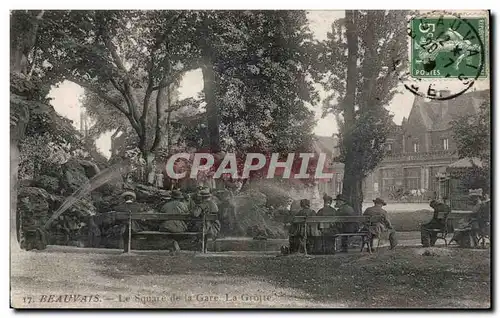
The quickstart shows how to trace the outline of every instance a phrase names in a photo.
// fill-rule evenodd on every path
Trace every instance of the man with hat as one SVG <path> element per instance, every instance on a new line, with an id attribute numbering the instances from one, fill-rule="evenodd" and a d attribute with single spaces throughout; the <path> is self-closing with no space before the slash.
<path id="1" fill-rule="evenodd" d="M 355 212 L 353 208 L 348 204 L 347 199 L 343 194 L 338 194 L 334 200 L 336 201 L 335 207 L 337 207 L 336 216 L 355 216 Z M 344 223 L 337 229 L 342 233 L 354 233 L 357 229 L 357 223 Z M 341 252 L 347 252 L 348 248 L 348 237 L 342 235 L 341 242 Z"/>
<path id="2" fill-rule="evenodd" d="M 380 238 L 381 233 L 388 232 L 389 234 L 390 249 L 394 249 L 397 244 L 396 232 L 388 218 L 387 212 L 382 207 L 386 205 L 386 203 L 382 198 L 377 198 L 372 202 L 374 202 L 374 206 L 367 208 L 363 214 L 365 216 L 375 217 L 379 217 L 374 223 L 370 222 L 369 226 L 369 230 L 371 234 L 370 243 L 370 247 L 373 247 L 373 238 L 376 237 Z"/>
<path id="3" fill-rule="evenodd" d="M 175 215 L 184 214 L 189 215 L 190 213 L 187 205 L 184 201 L 184 196 L 180 190 L 173 190 L 171 193 L 171 200 L 167 201 L 160 209 L 160 213 Z M 187 226 L 185 221 L 181 220 L 167 220 L 162 222 L 159 227 L 160 231 L 175 233 L 181 233 L 187 231 Z M 178 242 L 176 240 L 172 240 L 172 246 L 174 251 L 179 251 L 180 249 Z"/>
<path id="4" fill-rule="evenodd" d="M 200 218 L 204 215 L 211 214 L 218 214 L 219 210 L 217 204 L 213 201 L 209 188 L 201 188 L 196 195 L 197 199 L 197 203 L 195 207 L 193 212 L 194 216 Z M 205 233 L 210 234 L 213 240 L 216 239 L 221 227 L 219 219 L 214 221 L 206 221 L 205 226 Z M 199 222 L 195 222 L 191 226 L 195 231 L 199 231 L 203 225 Z M 204 241 L 205 252 L 207 248 L 207 241 L 208 237 L 206 235 Z"/>
<path id="5" fill-rule="evenodd" d="M 317 213 L 318 216 L 334 216 L 335 214 L 335 209 L 330 205 L 333 203 L 333 199 L 332 197 L 327 195 L 328 194 L 324 194 L 323 199 L 324 204 L 323 206 Z"/>
<path id="6" fill-rule="evenodd" d="M 333 241 L 331 236 L 335 231 L 335 227 L 331 227 L 330 223 L 320 223 L 319 228 L 322 234 L 321 239 L 322 248 L 325 253 L 330 254 L 332 251 L 334 246 Z M 336 216 L 336 211 L 331 205 L 333 202 L 333 198 L 325 193 L 323 197 L 324 206 L 317 213 L 318 216 Z"/>
<path id="7" fill-rule="evenodd" d="M 288 249 L 289 253 L 296 253 L 303 250 L 304 238 L 304 224 L 296 223 L 288 223 L 289 245 Z M 308 253 L 313 252 L 316 244 L 317 238 L 321 237 L 317 224 L 309 224 L 307 227 L 307 241 Z M 310 209 L 310 201 L 307 199 L 301 199 L 300 202 L 300 211 L 291 211 L 290 216 L 290 220 L 292 220 L 294 216 L 312 216 L 316 215 L 314 210 Z"/>
<path id="8" fill-rule="evenodd" d="M 308 224 L 306 229 L 307 233 L 307 241 L 308 253 L 315 254 L 319 254 L 322 249 L 321 234 L 318 224 L 314 223 L 315 224 Z M 315 216 L 316 212 L 310 208 L 310 200 L 306 199 L 302 199 L 300 204 L 302 209 L 298 212 L 297 216 Z M 303 233 L 303 229 L 300 233 L 302 235 Z"/>
<path id="9" fill-rule="evenodd" d="M 171 199 L 163 205 L 160 209 L 160 213 L 171 214 L 169 215 L 189 214 L 189 210 L 187 205 L 184 201 L 184 196 L 180 190 L 173 190 L 171 194 Z M 163 222 L 160 226 L 160 231 L 163 231 L 175 233 L 186 232 L 187 230 L 187 226 L 185 222 L 181 220 L 168 220 Z"/>
<path id="10" fill-rule="evenodd" d="M 436 201 L 437 200 L 432 200 L 429 205 L 434 211 L 433 218 L 427 223 L 421 225 L 421 242 L 424 247 L 434 246 L 437 239 L 437 233 L 434 231 L 428 231 L 434 229 L 444 229 L 445 226 L 448 226 L 445 223 L 447 216 L 451 211 L 450 207 L 444 203 Z M 444 217 L 439 218 L 439 212 L 444 213 Z"/>
<path id="11" fill-rule="evenodd" d="M 136 202 L 136 194 L 131 191 L 126 191 L 120 195 L 123 201 L 122 203 L 115 207 L 116 212 L 138 213 L 143 212 L 144 206 Z M 128 253 L 129 238 L 129 234 L 128 221 L 122 227 L 121 231 L 122 239 L 124 246 L 124 251 Z M 139 232 L 143 230 L 143 226 L 136 220 L 131 220 L 131 232 Z"/>

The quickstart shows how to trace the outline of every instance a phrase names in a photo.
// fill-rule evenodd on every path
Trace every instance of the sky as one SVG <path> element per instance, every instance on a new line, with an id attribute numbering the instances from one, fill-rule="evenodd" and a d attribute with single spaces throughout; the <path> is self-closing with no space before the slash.
<path id="1" fill-rule="evenodd" d="M 66 81 L 60 84 L 58 88 L 53 88 L 49 94 L 49 97 L 53 98 L 52 104 L 58 113 L 72 120 L 73 124 L 76 128 L 80 128 L 80 97 L 84 91 L 82 87 L 70 82 Z M 330 11 L 308 11 L 309 26 L 317 40 L 325 40 L 328 33 L 334 20 L 344 17 L 344 11 L 328 10 Z M 398 93 L 388 106 L 389 111 L 394 115 L 394 121 L 399 125 L 403 118 L 408 116 L 415 97 L 412 93 L 404 89 L 402 85 L 398 89 Z M 198 69 L 187 73 L 184 76 L 179 89 L 180 99 L 196 96 L 203 88 L 202 71 Z M 317 123 L 314 132 L 316 135 L 325 136 L 331 136 L 337 132 L 337 125 L 332 114 L 321 119 L 322 107 L 321 100 L 313 109 L 316 114 Z M 105 156 L 109 157 L 111 145 L 110 138 L 111 132 L 100 137 L 96 142 L 97 147 Z M 483 89 L 487 88 L 488 83 L 479 83 L 477 89 Z M 322 99 L 326 97 L 326 93 L 320 90 L 319 92 Z"/>

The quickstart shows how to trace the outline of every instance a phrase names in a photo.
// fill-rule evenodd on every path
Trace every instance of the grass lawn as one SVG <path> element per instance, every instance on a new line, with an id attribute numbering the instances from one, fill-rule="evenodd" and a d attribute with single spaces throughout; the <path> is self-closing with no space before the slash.
<path id="1" fill-rule="evenodd" d="M 12 304 L 16 307 L 78 307 L 82 308 L 111 307 L 117 308 L 222 307 L 383 307 L 461 307 L 488 308 L 490 304 L 490 251 L 439 247 L 428 249 L 413 247 L 401 247 L 394 251 L 384 248 L 372 255 L 354 250 L 346 254 L 307 257 L 300 255 L 278 257 L 276 253 L 234 252 L 202 255 L 186 251 L 174 256 L 164 252 L 140 252 L 130 255 L 122 255 L 116 250 L 100 250 L 50 246 L 47 250 L 38 252 L 13 251 L 11 261 Z"/>

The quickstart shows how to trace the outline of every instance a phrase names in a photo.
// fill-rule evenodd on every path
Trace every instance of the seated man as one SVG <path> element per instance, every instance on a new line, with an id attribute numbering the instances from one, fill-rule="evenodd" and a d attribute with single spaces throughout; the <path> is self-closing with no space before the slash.
<path id="1" fill-rule="evenodd" d="M 445 204 L 446 203 L 441 203 L 435 200 L 432 200 L 429 205 L 434 209 L 433 217 L 430 222 L 421 225 L 421 242 L 424 247 L 434 246 L 437 239 L 437 233 L 434 231 L 429 230 L 437 229 L 444 230 L 446 225 L 445 220 L 447 216 L 451 211 L 450 207 Z M 444 217 L 439 218 L 439 213 L 444 213 Z"/>
<path id="2" fill-rule="evenodd" d="M 479 196 L 475 198 L 476 200 L 476 204 L 472 210 L 473 213 L 459 220 L 458 227 L 454 231 L 452 240 L 450 242 L 456 241 L 459 246 L 465 248 L 478 247 L 480 240 L 484 248 L 485 242 L 485 238 L 490 236 L 490 202 L 487 196 L 483 197 Z"/>
<path id="3" fill-rule="evenodd" d="M 480 238 L 489 237 L 490 235 L 491 213 L 491 202 L 488 194 L 485 194 L 478 210 L 475 215 L 478 225 L 478 231 L 477 233 Z M 483 244 L 484 246 L 484 239 Z"/>
<path id="4" fill-rule="evenodd" d="M 189 215 L 190 213 L 187 205 L 184 201 L 184 195 L 178 190 L 173 190 L 171 196 L 171 200 L 166 203 L 161 207 L 160 212 L 165 214 L 176 215 L 182 214 Z M 159 230 L 165 232 L 178 233 L 187 232 L 187 227 L 186 222 L 182 220 L 166 220 L 159 225 Z M 174 251 L 179 251 L 180 249 L 177 240 L 172 240 L 172 246 Z"/>
<path id="5" fill-rule="evenodd" d="M 355 216 L 355 212 L 353 208 L 348 204 L 347 199 L 343 194 L 338 194 L 335 199 L 336 203 L 335 207 L 337 208 L 336 215 L 339 216 Z M 336 227 L 339 233 L 352 233 L 357 231 L 357 223 L 343 223 Z M 348 252 L 348 237 L 344 235 L 341 239 L 341 252 Z"/>
<path id="6" fill-rule="evenodd" d="M 386 205 L 385 201 L 380 198 L 376 198 L 373 202 L 374 202 L 374 206 L 367 208 L 363 214 L 365 216 L 371 216 L 369 217 L 379 216 L 380 218 L 376 223 L 370 223 L 368 229 L 371 235 L 369 244 L 372 249 L 373 247 L 373 238 L 377 236 L 380 240 L 380 235 L 385 232 L 388 232 L 389 234 L 390 249 L 394 249 L 397 244 L 396 235 L 396 231 L 392 226 L 388 218 L 387 213 L 382 207 Z"/>
<path id="7" fill-rule="evenodd" d="M 175 215 L 184 214 L 189 215 L 190 213 L 187 205 L 184 201 L 184 197 L 182 193 L 178 190 L 172 191 L 171 200 L 166 203 L 161 207 L 160 212 L 166 214 Z M 182 220 L 165 220 L 160 226 L 160 231 L 163 231 L 175 233 L 186 232 L 187 228 L 186 222 Z"/>
<path id="8" fill-rule="evenodd" d="M 320 223 L 319 226 L 322 236 L 321 244 L 322 243 L 321 249 L 327 254 L 330 254 L 334 252 L 333 249 L 334 245 L 332 235 L 336 232 L 334 227 L 333 227 L 328 223 Z M 325 194 L 323 197 L 324 205 L 317 213 L 318 216 L 335 216 L 336 211 L 331 205 L 333 202 L 333 198 Z"/>

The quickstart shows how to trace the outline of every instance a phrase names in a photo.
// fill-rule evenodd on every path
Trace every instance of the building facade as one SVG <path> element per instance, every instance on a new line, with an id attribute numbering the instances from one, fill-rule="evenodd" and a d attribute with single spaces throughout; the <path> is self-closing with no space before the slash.
<path id="1" fill-rule="evenodd" d="M 399 199 L 403 193 L 415 200 L 426 200 L 439 197 L 440 192 L 438 178 L 438 174 L 445 172 L 447 167 L 458 159 L 457 146 L 454 141 L 451 126 L 452 121 L 464 116 L 477 113 L 481 104 L 489 101 L 490 90 L 466 93 L 449 100 L 426 100 L 416 96 L 408 118 L 404 118 L 401 125 L 397 127 L 395 134 L 388 139 L 386 145 L 388 153 L 382 163 L 366 178 L 364 188 L 364 196 L 367 201 L 378 196 L 390 201 Z"/>
<path id="2" fill-rule="evenodd" d="M 404 118 L 401 125 L 395 125 L 394 134 L 389 137 L 386 142 L 387 154 L 383 161 L 364 181 L 364 198 L 367 202 L 379 196 L 388 201 L 399 201 L 403 195 L 406 201 L 423 201 L 439 197 L 440 192 L 438 174 L 444 173 L 449 165 L 458 160 L 457 146 L 453 139 L 453 133 L 451 129 L 451 122 L 463 116 L 477 113 L 481 104 L 489 101 L 490 90 L 469 92 L 449 100 L 426 100 L 419 97 L 415 98 L 408 118 Z M 342 192 L 343 164 L 333 162 L 332 167 L 335 176 L 328 184 L 319 184 L 319 192 L 334 195 Z M 338 140 L 333 137 L 317 137 L 317 144 L 329 145 L 332 156 L 338 154 L 337 146 Z"/>

